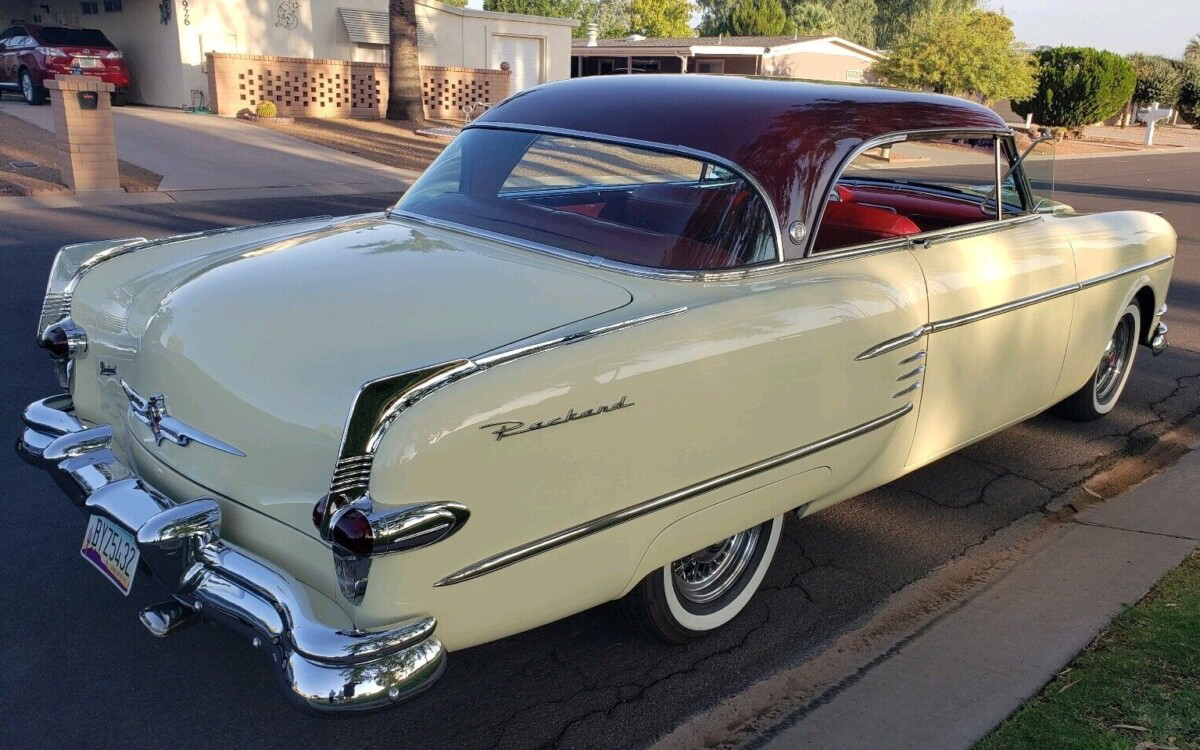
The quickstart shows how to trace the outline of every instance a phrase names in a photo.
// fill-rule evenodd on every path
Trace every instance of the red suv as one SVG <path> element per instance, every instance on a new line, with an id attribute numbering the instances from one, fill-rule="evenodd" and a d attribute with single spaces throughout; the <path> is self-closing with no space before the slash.
<path id="1" fill-rule="evenodd" d="M 47 93 L 43 82 L 59 74 L 68 74 L 75 70 L 85 75 L 94 75 L 115 86 L 114 101 L 121 102 L 128 88 L 129 78 L 122 54 L 99 30 L 19 24 L 7 28 L 0 32 L 0 90 L 19 91 L 27 103 L 33 105 L 45 103 Z"/>

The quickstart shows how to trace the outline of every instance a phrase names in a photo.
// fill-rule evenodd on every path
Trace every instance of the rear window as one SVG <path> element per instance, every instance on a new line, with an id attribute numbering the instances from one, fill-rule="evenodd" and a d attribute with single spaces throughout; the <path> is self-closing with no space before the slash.
<path id="1" fill-rule="evenodd" d="M 53 46 L 75 46 L 112 48 L 114 46 L 99 29 L 76 29 L 61 27 L 41 27 L 36 34 L 40 39 L 42 44 Z"/>
<path id="2" fill-rule="evenodd" d="M 775 260 L 777 251 L 772 217 L 761 195 L 746 179 L 727 168 L 700 158 L 577 137 L 473 127 L 457 137 L 397 205 L 401 210 L 555 248 L 630 264 L 662 269 L 695 270 L 736 268 Z"/>

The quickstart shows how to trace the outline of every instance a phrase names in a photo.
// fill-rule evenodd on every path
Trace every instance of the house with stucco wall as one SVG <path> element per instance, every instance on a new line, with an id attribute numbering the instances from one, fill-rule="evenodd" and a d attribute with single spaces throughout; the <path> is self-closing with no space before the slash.
<path id="1" fill-rule="evenodd" d="M 189 107 L 207 103 L 209 88 L 206 66 L 209 52 L 386 64 L 388 39 L 387 0 L 49 0 L 0 0 L 0 27 L 14 21 L 101 29 L 124 53 L 131 75 L 129 101 L 168 107 Z M 570 77 L 571 34 L 578 21 L 461 8 L 430 0 L 416 0 L 418 23 L 418 52 L 421 65 L 495 70 L 508 63 L 511 93 L 539 83 Z"/>

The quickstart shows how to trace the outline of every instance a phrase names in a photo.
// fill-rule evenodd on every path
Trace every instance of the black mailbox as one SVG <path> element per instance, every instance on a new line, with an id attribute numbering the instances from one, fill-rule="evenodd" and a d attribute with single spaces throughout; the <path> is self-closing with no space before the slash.
<path id="1" fill-rule="evenodd" d="M 98 92 L 78 92 L 78 98 L 81 111 L 82 110 L 96 110 L 98 105 Z"/>

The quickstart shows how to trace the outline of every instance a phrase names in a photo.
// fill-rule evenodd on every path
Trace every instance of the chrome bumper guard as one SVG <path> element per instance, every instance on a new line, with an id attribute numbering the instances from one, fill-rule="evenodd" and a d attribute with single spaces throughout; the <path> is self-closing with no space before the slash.
<path id="1" fill-rule="evenodd" d="M 1168 329 L 1163 322 L 1158 323 L 1148 341 L 1148 345 L 1153 355 L 1157 356 L 1163 353 L 1167 349 L 1168 345 L 1167 337 Z"/>
<path id="2" fill-rule="evenodd" d="M 141 621 L 152 633 L 161 637 L 203 618 L 224 625 L 248 638 L 255 647 L 268 653 L 291 701 L 302 707 L 320 712 L 351 712 L 378 709 L 413 696 L 431 686 L 445 669 L 445 648 L 432 635 L 436 624 L 433 617 L 413 618 L 384 631 L 340 630 L 321 623 L 315 616 L 306 587 L 270 563 L 220 538 L 221 512 L 214 499 L 203 497 L 178 504 L 142 480 L 111 451 L 112 427 L 88 427 L 74 416 L 71 395 L 63 394 L 32 403 L 24 412 L 25 429 L 17 444 L 18 453 L 29 463 L 47 470 L 84 514 L 102 514 L 136 536 L 142 566 L 167 588 L 173 600 L 142 610 Z"/>

